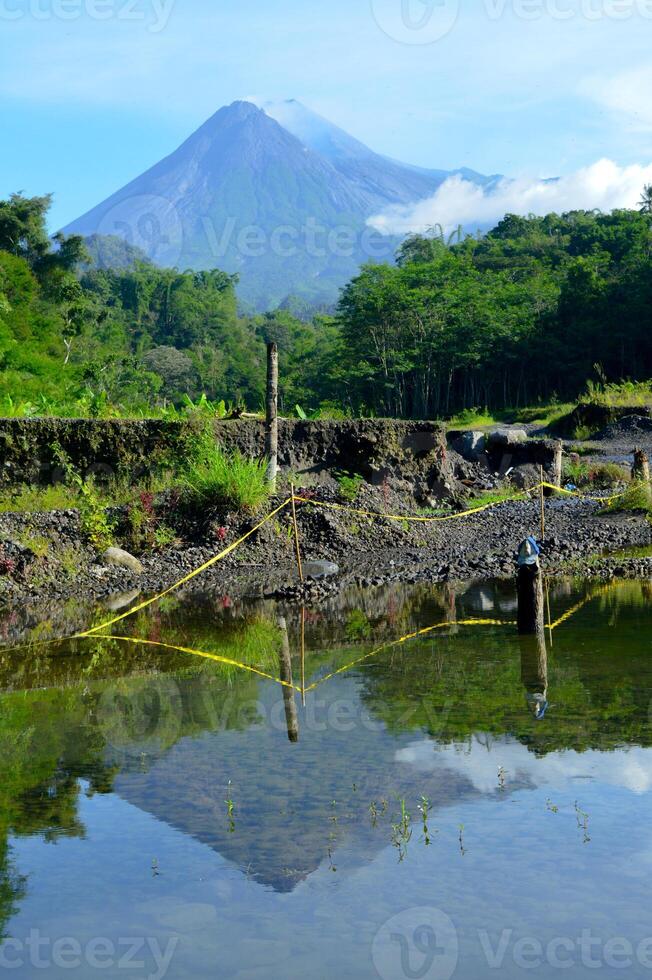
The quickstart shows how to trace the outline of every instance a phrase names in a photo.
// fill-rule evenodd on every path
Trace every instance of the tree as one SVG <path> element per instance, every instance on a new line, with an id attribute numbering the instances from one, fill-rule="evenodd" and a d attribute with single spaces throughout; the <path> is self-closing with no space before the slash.
<path id="1" fill-rule="evenodd" d="M 640 213 L 645 215 L 652 216 L 652 184 L 649 184 L 644 187 L 641 199 L 639 203 Z"/>

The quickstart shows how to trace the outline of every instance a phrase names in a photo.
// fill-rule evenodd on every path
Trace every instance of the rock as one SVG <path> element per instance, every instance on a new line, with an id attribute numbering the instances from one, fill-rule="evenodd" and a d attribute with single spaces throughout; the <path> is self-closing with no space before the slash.
<path id="1" fill-rule="evenodd" d="M 306 578 L 311 579 L 320 579 L 334 576 L 339 574 L 339 566 L 333 562 L 322 560 L 303 562 L 303 571 Z"/>
<path id="2" fill-rule="evenodd" d="M 104 552 L 102 558 L 106 564 L 127 569 L 137 574 L 142 574 L 143 570 L 143 566 L 139 560 L 129 553 L 119 548 L 111 547 Z"/>
<path id="3" fill-rule="evenodd" d="M 481 458 L 485 451 L 487 442 L 485 433 L 480 431 L 470 431 L 462 434 L 453 442 L 452 446 L 455 451 L 465 459 L 470 462 L 476 462 Z"/>
<path id="4" fill-rule="evenodd" d="M 490 446 L 497 446 L 506 447 L 518 445 L 526 442 L 528 437 L 526 431 L 522 429 L 504 428 L 500 428 L 490 432 L 486 440 Z"/>
<path id="5" fill-rule="evenodd" d="M 104 604 L 109 611 L 116 612 L 130 605 L 140 594 L 140 589 L 135 589 L 125 593 L 118 593 L 108 597 Z"/>
<path id="6" fill-rule="evenodd" d="M 536 486 L 540 483 L 540 468 L 532 464 L 523 464 L 525 465 L 516 466 L 509 475 L 510 482 L 519 489 L 529 489 Z"/>

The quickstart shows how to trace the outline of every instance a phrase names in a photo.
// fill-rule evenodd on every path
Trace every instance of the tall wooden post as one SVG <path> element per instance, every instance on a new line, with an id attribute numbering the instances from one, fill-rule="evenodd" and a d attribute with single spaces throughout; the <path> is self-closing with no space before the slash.
<path id="1" fill-rule="evenodd" d="M 267 343 L 267 385 L 266 408 L 266 455 L 268 460 L 267 479 L 271 488 L 275 492 L 278 468 L 278 349 L 276 343 Z"/>
<path id="2" fill-rule="evenodd" d="M 562 482 L 563 460 L 563 441 L 556 441 L 554 451 L 553 476 L 553 483 L 556 487 L 561 488 Z"/>
<path id="3" fill-rule="evenodd" d="M 282 687 L 288 737 L 289 741 L 293 743 L 299 742 L 299 729 L 298 716 L 295 698 L 294 688 L 286 685 L 292 685 L 292 668 L 288 632 L 285 617 L 279 616 L 278 624 L 281 635 L 281 650 L 279 656 L 280 678 L 283 682 Z"/>
<path id="4" fill-rule="evenodd" d="M 539 561 L 538 556 L 529 564 L 519 562 L 517 573 L 518 614 L 518 630 L 520 635 L 543 635 L 545 630 L 543 576 Z M 522 554 L 525 544 L 520 547 Z"/>
<path id="5" fill-rule="evenodd" d="M 650 469 L 649 458 L 646 452 L 639 448 L 634 448 L 634 464 L 632 470 L 632 479 L 638 481 L 650 483 Z"/>

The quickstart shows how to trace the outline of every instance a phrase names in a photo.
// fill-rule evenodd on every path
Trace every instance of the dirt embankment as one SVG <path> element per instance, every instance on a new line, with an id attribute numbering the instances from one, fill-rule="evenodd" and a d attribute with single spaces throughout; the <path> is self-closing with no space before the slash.
<path id="1" fill-rule="evenodd" d="M 435 423 L 364 421 L 319 423 L 282 421 L 281 427 L 281 466 L 306 489 L 309 502 L 298 504 L 299 533 L 304 560 L 334 560 L 341 570 L 335 578 L 311 583 L 304 591 L 298 589 L 290 508 L 286 508 L 230 555 L 185 588 L 223 595 L 283 595 L 286 599 L 316 601 L 351 582 L 364 586 L 399 581 L 441 582 L 513 575 L 515 548 L 527 534 L 539 534 L 538 500 L 507 502 L 481 514 L 442 522 L 408 522 L 356 512 L 397 515 L 450 516 L 463 507 L 470 494 L 518 478 L 517 486 L 537 480 L 540 464 L 550 476 L 555 445 L 504 432 L 483 446 L 480 440 L 464 436 L 464 457 L 447 444 L 443 427 Z M 141 552 L 142 574 L 110 566 L 85 543 L 77 511 L 0 515 L 0 604 L 6 608 L 54 597 L 81 596 L 121 603 L 120 594 L 155 593 L 173 583 L 250 530 L 259 520 L 218 507 L 198 514 L 184 513 L 172 494 L 163 494 L 155 505 L 155 518 L 175 530 L 176 542 L 162 550 Z M 602 515 L 600 503 L 565 499 L 548 501 L 545 564 L 550 571 L 604 575 L 624 574 L 652 576 L 651 560 L 614 558 L 585 564 L 586 557 L 652 545 L 651 525 L 640 515 Z M 52 431 L 69 451 L 77 445 L 78 463 L 99 458 L 124 470 L 128 460 L 156 450 L 157 438 L 167 451 L 171 442 L 156 423 L 137 423 L 127 436 L 121 423 L 58 423 Z M 253 455 L 263 452 L 263 426 L 249 421 L 222 423 L 216 430 L 225 445 Z M 336 476 L 339 471 L 359 474 L 363 479 L 354 501 L 343 498 Z M 281 483 L 278 498 L 269 502 L 266 513 L 285 500 L 287 487 Z M 28 427 L 23 433 L 33 447 L 43 443 Z M 351 509 L 342 510 L 319 504 L 339 504 Z"/>

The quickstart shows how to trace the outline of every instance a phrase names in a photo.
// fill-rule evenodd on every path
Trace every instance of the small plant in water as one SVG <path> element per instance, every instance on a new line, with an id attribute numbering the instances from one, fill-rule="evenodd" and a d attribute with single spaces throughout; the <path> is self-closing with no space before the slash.
<path id="1" fill-rule="evenodd" d="M 230 779 L 227 786 L 228 797 L 225 801 L 227 809 L 227 816 L 229 823 L 229 833 L 235 832 L 235 805 L 233 800 L 231 797 L 231 788 L 232 784 Z"/>
<path id="2" fill-rule="evenodd" d="M 549 811 L 556 814 L 559 812 L 559 808 L 557 805 L 553 804 L 551 800 L 549 798 L 546 802 L 546 806 Z"/>
<path id="3" fill-rule="evenodd" d="M 428 823 L 428 815 L 431 808 L 431 801 L 423 795 L 418 806 L 422 816 L 422 825 L 425 845 L 427 846 L 431 844 L 431 838 Z"/>
<path id="4" fill-rule="evenodd" d="M 505 790 L 507 772 L 501 765 L 498 770 L 498 778 L 500 790 L 503 791 Z"/>
<path id="5" fill-rule="evenodd" d="M 373 800 L 369 806 L 370 817 L 371 821 L 371 825 L 374 829 L 377 825 L 378 819 L 378 812 L 376 802 Z"/>
<path id="6" fill-rule="evenodd" d="M 464 824 L 459 824 L 459 840 L 460 852 L 463 857 L 466 853 L 466 849 L 464 845 L 464 833 L 465 829 Z"/>
<path id="7" fill-rule="evenodd" d="M 580 808 L 577 800 L 575 803 L 575 809 L 578 828 L 583 831 L 583 843 L 586 844 L 590 842 L 591 838 L 588 832 L 588 827 L 589 815 Z"/>
<path id="8" fill-rule="evenodd" d="M 407 846 L 412 836 L 411 820 L 411 816 L 406 807 L 405 800 L 400 799 L 401 813 L 400 820 L 396 823 L 392 823 L 392 844 L 397 848 L 399 856 L 399 862 L 403 861 L 407 852 Z"/>

